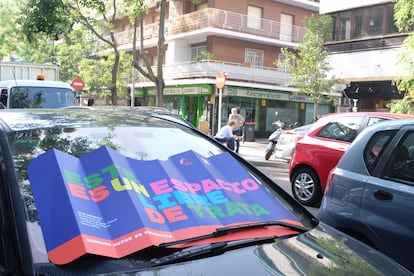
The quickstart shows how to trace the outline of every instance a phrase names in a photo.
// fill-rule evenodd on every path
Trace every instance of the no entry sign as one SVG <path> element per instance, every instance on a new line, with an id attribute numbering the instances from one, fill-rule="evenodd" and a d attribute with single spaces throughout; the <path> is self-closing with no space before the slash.
<path id="1" fill-rule="evenodd" d="M 84 88 L 84 83 L 82 79 L 80 78 L 74 78 L 71 85 L 75 90 L 80 91 Z"/>
<path id="2" fill-rule="evenodd" d="M 216 87 L 220 89 L 222 89 L 225 85 L 226 77 L 225 73 L 221 72 L 219 72 L 218 74 L 217 72 L 216 79 Z"/>

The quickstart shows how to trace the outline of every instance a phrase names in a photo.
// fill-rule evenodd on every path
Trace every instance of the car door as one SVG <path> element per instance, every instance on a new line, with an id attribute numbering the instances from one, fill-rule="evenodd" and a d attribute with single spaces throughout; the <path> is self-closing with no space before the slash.
<path id="1" fill-rule="evenodd" d="M 377 238 L 376 245 L 381 251 L 403 264 L 410 264 L 414 267 L 411 254 L 407 254 L 414 246 L 414 154 L 414 128 L 402 128 L 388 145 L 387 148 L 374 166 L 376 168 L 370 169 L 367 163 L 367 169 L 372 170 L 372 176 L 369 177 L 365 185 L 361 202 L 361 217 L 373 234 Z M 370 152 L 376 152 L 376 149 L 365 148 L 364 154 L 366 155 Z M 365 163 L 371 162 L 369 156 L 364 156 Z M 367 143 L 368 148 L 375 143 Z M 384 135 L 388 132 L 384 131 Z"/>

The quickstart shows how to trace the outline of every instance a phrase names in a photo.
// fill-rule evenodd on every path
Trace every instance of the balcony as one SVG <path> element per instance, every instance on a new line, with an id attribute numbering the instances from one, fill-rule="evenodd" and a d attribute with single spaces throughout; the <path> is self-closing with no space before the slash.
<path id="1" fill-rule="evenodd" d="M 291 77 L 289 73 L 277 68 L 258 68 L 247 66 L 246 64 L 242 64 L 207 60 L 204 61 L 179 63 L 163 66 L 163 73 L 164 79 L 167 85 L 173 81 L 185 80 L 197 78 L 215 80 L 216 74 L 219 72 L 226 72 L 228 77 L 228 81 L 241 81 L 254 84 L 263 84 L 281 86 L 286 84 Z M 142 76 L 138 76 L 136 79 L 137 82 L 151 82 Z M 156 72 L 155 66 L 152 71 Z"/>
<path id="2" fill-rule="evenodd" d="M 218 34 L 222 31 L 230 31 L 241 35 L 253 35 L 282 42 L 290 43 L 297 43 L 302 41 L 306 30 L 302 27 L 293 25 L 288 25 L 275 21 L 264 19 L 254 19 L 250 18 L 246 15 L 213 8 L 209 8 L 203 10 L 183 15 L 177 18 L 166 20 L 165 25 L 165 33 L 167 42 L 170 36 L 171 37 L 196 31 L 200 32 L 204 30 L 214 30 Z M 146 41 L 158 37 L 159 24 L 158 23 L 146 24 L 144 28 L 143 40 Z M 116 41 L 120 47 L 125 46 L 132 43 L 132 37 L 131 30 L 115 33 Z M 141 40 L 139 27 L 137 30 L 137 41 Z"/>
<path id="3" fill-rule="evenodd" d="M 305 28 L 292 25 L 285 25 L 279 22 L 265 19 L 250 18 L 246 15 L 213 8 L 209 8 L 200 11 L 182 15 L 178 18 L 174 19 L 168 21 L 168 35 L 172 35 L 210 28 L 233 31 L 238 33 L 255 35 L 267 38 L 290 42 L 299 42 L 303 39 L 305 32 Z"/>

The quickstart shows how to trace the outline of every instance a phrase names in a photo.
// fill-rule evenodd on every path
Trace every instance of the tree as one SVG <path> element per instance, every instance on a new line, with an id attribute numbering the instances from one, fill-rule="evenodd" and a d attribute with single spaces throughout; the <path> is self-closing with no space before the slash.
<path id="1" fill-rule="evenodd" d="M 148 10 L 148 6 L 146 6 L 144 0 L 125 0 L 127 4 L 126 5 L 131 22 L 133 26 L 133 65 L 138 71 L 142 75 L 154 83 L 156 87 L 156 106 L 163 107 L 163 92 L 165 85 L 163 74 L 164 55 L 165 45 L 164 46 L 165 38 L 165 23 L 167 0 L 162 0 L 159 3 L 159 21 L 158 32 L 157 55 L 157 64 L 156 73 L 152 69 L 151 64 L 145 51 L 144 50 L 144 43 L 143 39 L 144 35 L 144 17 Z M 137 34 L 136 32 L 139 25 L 140 37 L 139 49 L 136 48 L 137 42 Z M 199 4 L 201 0 L 192 0 L 192 3 Z M 139 65 L 139 60 L 143 60 L 144 66 Z"/>
<path id="2" fill-rule="evenodd" d="M 110 86 L 112 105 L 117 105 L 117 84 L 120 56 L 117 43 L 115 37 L 115 21 L 118 15 L 118 5 L 122 5 L 122 1 L 110 0 L 112 1 L 89 0 L 29 0 L 22 12 L 19 21 L 22 26 L 22 31 L 30 41 L 36 40 L 36 35 L 42 35 L 55 40 L 67 35 L 72 31 L 75 23 L 79 23 L 84 26 L 109 48 L 114 52 L 113 65 L 111 69 L 111 82 Z"/>
<path id="3" fill-rule="evenodd" d="M 152 69 L 151 64 L 145 51 L 144 50 L 144 39 L 143 41 L 144 33 L 144 17 L 149 7 L 145 5 L 144 0 L 126 0 L 128 10 L 130 10 L 129 16 L 133 27 L 133 36 L 132 65 L 145 77 L 154 83 L 156 87 L 156 106 L 163 107 L 163 92 L 165 85 L 162 66 L 164 62 L 164 44 L 165 40 L 164 31 L 166 11 L 166 0 L 161 0 L 160 4 L 159 13 L 158 39 L 157 48 L 157 69 L 156 74 Z M 140 45 L 139 49 L 136 49 L 137 39 L 137 27 L 140 26 Z M 140 59 L 144 62 L 145 68 L 138 63 Z"/>
<path id="4" fill-rule="evenodd" d="M 164 61 L 165 23 L 167 0 L 161 0 L 159 3 L 159 18 L 157 52 L 157 65 L 156 72 L 152 71 L 151 64 L 143 47 L 143 40 L 141 39 L 139 45 L 139 50 L 136 49 L 137 41 L 136 27 L 140 26 L 141 38 L 143 37 L 144 16 L 148 10 L 147 1 L 141 0 L 125 0 L 121 1 L 115 0 L 102 1 L 98 0 L 28 0 L 28 3 L 22 13 L 20 20 L 23 27 L 22 29 L 28 38 L 33 38 L 33 33 L 40 34 L 55 38 L 59 38 L 70 33 L 75 22 L 77 22 L 87 27 L 96 37 L 110 48 L 114 54 L 113 64 L 111 78 L 111 90 L 112 104 L 116 106 L 117 100 L 117 76 L 120 64 L 120 54 L 115 36 L 116 19 L 121 17 L 128 12 L 133 26 L 133 66 L 144 76 L 154 83 L 156 87 L 156 106 L 163 107 L 163 90 L 165 86 L 162 67 Z M 144 66 L 139 65 L 140 58 L 144 62 Z M 200 3 L 200 0 L 191 0 L 195 4 Z"/>
<path id="5" fill-rule="evenodd" d="M 411 102 L 414 91 L 414 33 L 410 33 L 404 42 L 397 63 L 397 68 L 399 69 L 398 76 L 394 81 L 394 83 L 397 87 L 399 91 L 403 91 L 405 93 L 404 98 L 391 104 L 391 111 L 402 113 L 413 113 Z M 414 24 L 414 2 L 410 0 L 395 0 L 394 11 L 394 18 L 395 26 L 402 32 L 409 31 Z"/>
<path id="6" fill-rule="evenodd" d="M 115 56 L 111 53 L 103 53 L 96 59 L 82 59 L 79 65 L 79 75 L 85 82 L 85 89 L 90 93 L 97 94 L 104 97 L 111 96 L 111 93 L 108 93 L 108 88 L 111 87 L 111 70 Z M 120 61 L 119 74 L 117 74 L 118 94 L 121 98 L 128 98 L 126 81 L 131 78 L 131 55 L 123 52 L 120 55 Z"/>
<path id="7" fill-rule="evenodd" d="M 313 115 L 315 121 L 317 118 L 317 109 L 320 102 L 325 95 L 330 92 L 333 85 L 342 82 L 334 77 L 328 79 L 328 73 L 330 69 L 328 58 L 328 52 L 324 47 L 324 43 L 327 38 L 331 37 L 332 20 L 330 16 L 326 15 L 322 15 L 318 17 L 313 16 L 306 18 L 304 24 L 306 31 L 303 41 L 293 51 L 282 47 L 281 52 L 284 58 L 280 61 L 275 63 L 279 66 L 287 68 L 290 72 L 292 77 L 287 85 L 299 88 L 299 93 L 303 93 L 311 97 L 314 103 Z"/>
<path id="8" fill-rule="evenodd" d="M 395 101 L 390 104 L 390 112 L 394 113 L 407 114 L 413 114 L 413 110 L 411 104 L 411 98 L 407 96 L 406 95 L 403 99 Z"/>
<path id="9" fill-rule="evenodd" d="M 22 32 L 20 32 L 18 23 L 16 20 L 19 14 L 19 7 L 17 1 L 3 0 L 0 3 L 0 60 L 8 56 L 13 56 L 21 58 L 22 61 L 43 63 L 48 62 L 52 62 L 55 56 L 55 49 L 53 44 L 45 40 L 40 40 L 36 43 L 28 43 Z"/>
<path id="10" fill-rule="evenodd" d="M 0 60 L 14 51 L 17 55 L 18 47 L 18 43 L 17 43 L 19 35 L 14 26 L 15 16 L 17 9 L 16 5 L 11 4 L 14 2 L 8 1 L 0 1 Z"/>
<path id="11" fill-rule="evenodd" d="M 75 77 L 82 77 L 79 75 L 83 72 L 80 69 L 80 65 L 86 56 L 90 55 L 93 47 L 93 43 L 88 43 L 88 30 L 84 27 L 74 29 L 70 34 L 66 36 L 64 43 L 57 45 L 57 58 L 59 62 L 59 77 L 61 81 L 69 82 Z M 86 87 L 88 84 L 85 79 L 82 78 L 85 82 Z"/>

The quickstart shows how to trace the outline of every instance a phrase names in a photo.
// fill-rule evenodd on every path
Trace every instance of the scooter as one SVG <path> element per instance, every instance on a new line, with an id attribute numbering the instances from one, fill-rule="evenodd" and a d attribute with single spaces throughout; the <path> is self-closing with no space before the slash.
<path id="1" fill-rule="evenodd" d="M 279 120 L 276 122 L 272 124 L 274 124 L 278 127 L 277 128 L 273 133 L 272 132 L 268 139 L 269 142 L 266 148 L 265 153 L 265 160 L 269 160 L 269 159 L 273 154 L 275 150 L 276 145 L 279 138 L 282 133 L 285 123 Z"/>

